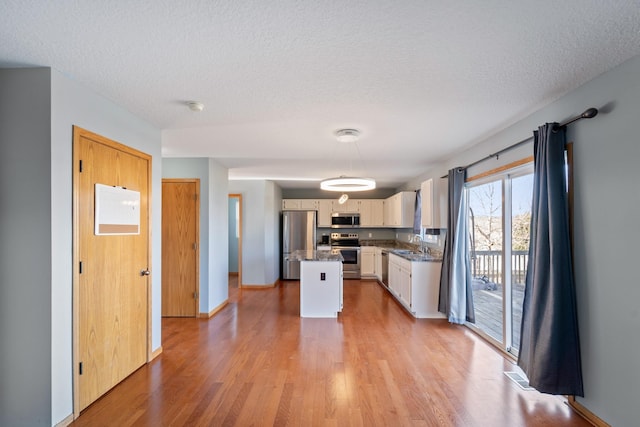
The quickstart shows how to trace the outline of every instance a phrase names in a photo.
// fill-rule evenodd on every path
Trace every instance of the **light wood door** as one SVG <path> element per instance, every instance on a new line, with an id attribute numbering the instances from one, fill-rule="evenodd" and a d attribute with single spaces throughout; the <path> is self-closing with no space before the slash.
<path id="1" fill-rule="evenodd" d="M 148 361 L 149 333 L 150 260 L 149 253 L 149 211 L 151 164 L 151 156 L 74 126 L 74 338 L 75 367 L 74 372 L 74 410 L 76 414 Z M 96 199 L 95 184 L 122 187 L 140 193 L 140 215 L 139 234 L 125 235 L 95 235 L 94 228 Z"/>
<path id="2" fill-rule="evenodd" d="M 162 316 L 171 317 L 197 317 L 199 302 L 199 267 L 198 260 L 199 249 L 199 179 L 163 179 L 162 208 Z"/>

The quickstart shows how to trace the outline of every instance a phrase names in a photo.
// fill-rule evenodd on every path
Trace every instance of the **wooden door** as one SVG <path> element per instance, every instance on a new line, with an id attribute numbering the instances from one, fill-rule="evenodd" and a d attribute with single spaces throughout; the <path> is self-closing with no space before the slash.
<path id="1" fill-rule="evenodd" d="M 162 190 L 162 316 L 173 317 L 197 317 L 199 301 L 199 249 L 199 179 L 163 179 Z"/>
<path id="2" fill-rule="evenodd" d="M 94 401 L 145 363 L 148 359 L 149 338 L 150 252 L 149 212 L 151 165 L 151 156 L 82 129 L 74 127 L 74 198 L 74 396 L 74 411 L 76 415 Z M 118 226 L 112 234 L 104 235 L 95 232 L 96 184 L 119 187 L 140 193 L 139 206 L 140 218 L 138 234 L 118 234 Z"/>

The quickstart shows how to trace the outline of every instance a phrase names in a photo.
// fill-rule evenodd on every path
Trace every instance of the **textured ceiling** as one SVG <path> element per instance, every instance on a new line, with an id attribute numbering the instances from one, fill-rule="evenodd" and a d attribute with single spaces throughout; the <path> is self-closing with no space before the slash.
<path id="1" fill-rule="evenodd" d="M 424 0 L 408 1 L 205 0 L 53 1 L 3 0 L 0 15 L 0 67 L 50 66 L 121 105 L 163 130 L 163 156 L 211 156 L 229 168 L 231 179 L 275 179 L 282 187 L 318 187 L 317 180 L 337 175 L 367 175 L 377 179 L 379 187 L 394 188 L 427 170 L 433 163 L 491 135 L 640 52 L 640 1 L 564 0 L 511 1 L 497 0 L 448 2 Z M 357 145 L 339 145 L 332 133 L 342 127 L 357 128 L 363 133 Z M 205 103 L 204 112 L 192 113 L 184 104 L 191 99 Z"/>

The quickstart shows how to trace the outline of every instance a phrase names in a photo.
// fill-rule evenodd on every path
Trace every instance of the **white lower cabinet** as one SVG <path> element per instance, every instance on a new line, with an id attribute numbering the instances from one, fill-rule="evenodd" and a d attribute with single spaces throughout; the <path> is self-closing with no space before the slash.
<path id="1" fill-rule="evenodd" d="M 444 314 L 438 312 L 439 282 L 441 262 L 423 261 L 410 261 L 391 253 L 389 253 L 389 269 L 388 273 L 389 287 L 392 295 L 413 315 L 418 318 L 445 318 Z"/>
<path id="2" fill-rule="evenodd" d="M 375 278 L 375 254 L 376 248 L 372 246 L 361 246 L 361 278 Z"/>
<path id="3" fill-rule="evenodd" d="M 382 279 L 382 249 L 378 247 L 375 247 L 374 264 L 374 276 L 375 276 L 377 280 L 381 281 Z"/>

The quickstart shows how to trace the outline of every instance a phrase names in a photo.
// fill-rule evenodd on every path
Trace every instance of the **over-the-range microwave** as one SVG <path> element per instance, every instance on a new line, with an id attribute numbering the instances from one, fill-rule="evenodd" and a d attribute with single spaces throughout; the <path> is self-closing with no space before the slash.
<path id="1" fill-rule="evenodd" d="M 360 227 L 360 213 L 345 213 L 333 212 L 331 218 L 331 228 L 355 228 Z"/>

